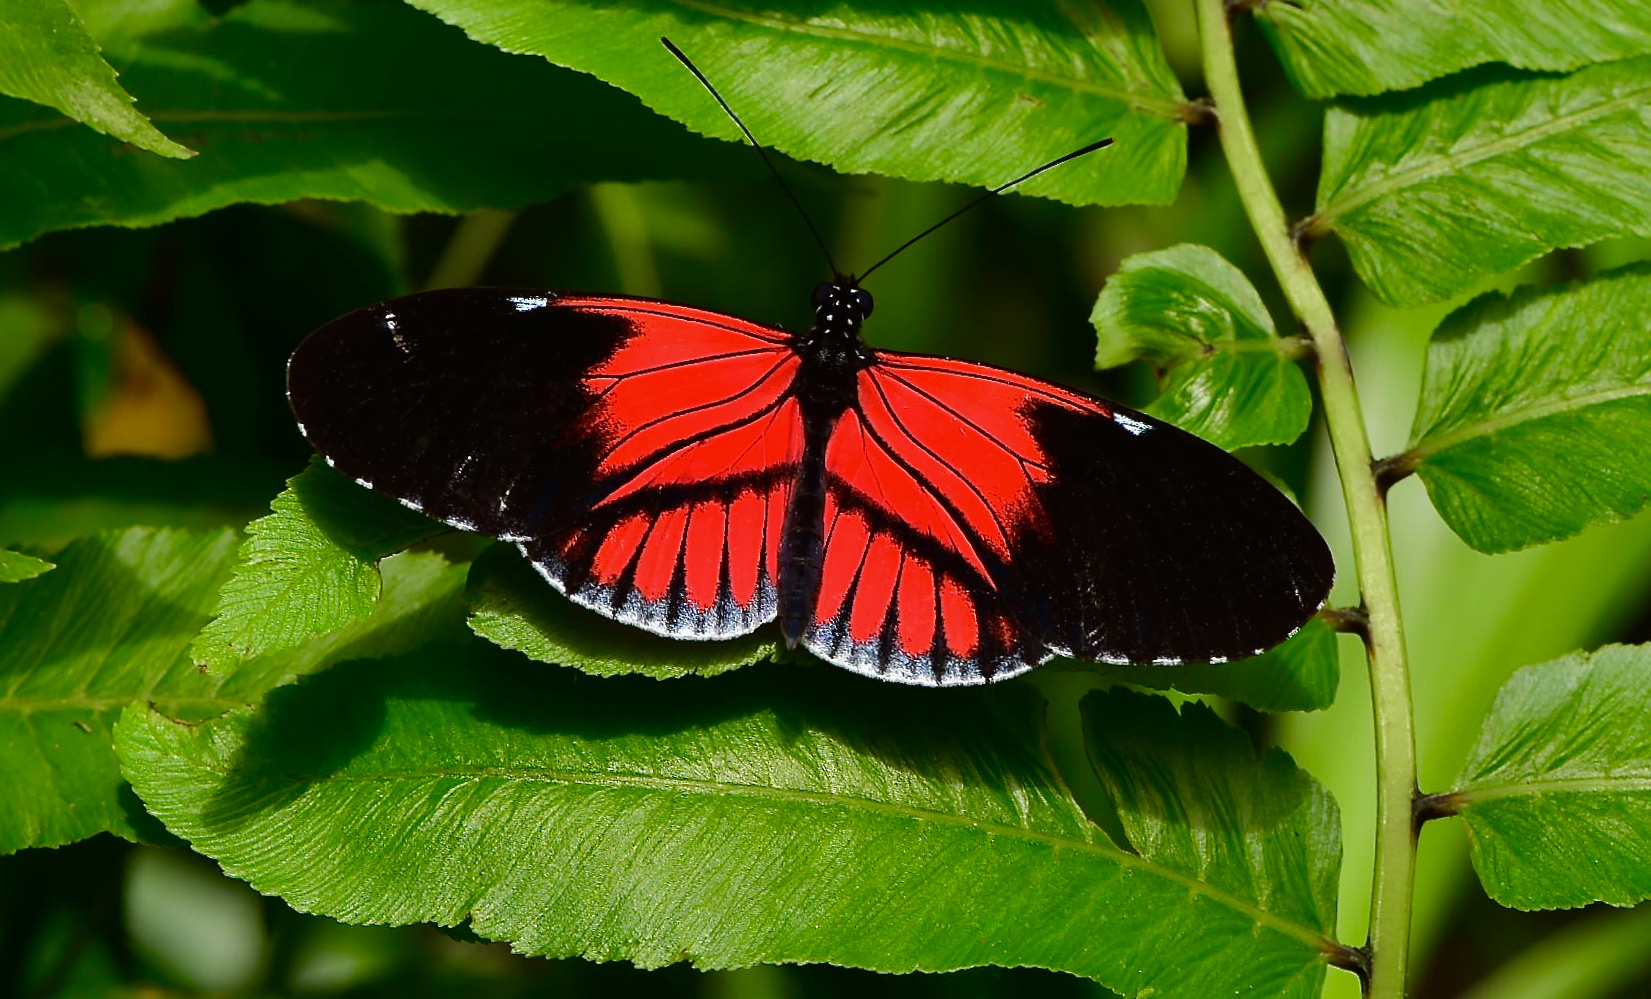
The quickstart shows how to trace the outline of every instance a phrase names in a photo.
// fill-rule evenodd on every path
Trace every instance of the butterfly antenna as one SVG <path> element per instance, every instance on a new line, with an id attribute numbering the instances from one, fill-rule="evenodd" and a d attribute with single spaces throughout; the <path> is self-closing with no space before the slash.
<path id="1" fill-rule="evenodd" d="M 708 79 L 668 37 L 661 37 L 661 42 L 673 56 L 685 66 L 711 95 L 727 115 L 738 127 L 761 158 L 779 185 L 803 219 L 807 227 L 824 254 L 835 276 L 841 274 L 822 236 L 796 196 L 785 182 L 765 149 Z"/>
<path id="2" fill-rule="evenodd" d="M 1050 161 L 1002 185 L 984 193 L 902 244 L 858 276 L 861 281 L 905 250 L 942 227 L 993 196 L 1004 192 L 1053 168 L 1080 157 L 1107 147 L 1114 143 L 1112 138 L 1105 138 Z"/>

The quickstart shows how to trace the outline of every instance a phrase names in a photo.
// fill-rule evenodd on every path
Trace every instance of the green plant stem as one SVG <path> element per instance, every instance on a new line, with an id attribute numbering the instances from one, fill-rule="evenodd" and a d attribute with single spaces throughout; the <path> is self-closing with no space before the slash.
<path id="1" fill-rule="evenodd" d="M 1222 146 L 1245 208 L 1290 305 L 1314 342 L 1326 421 L 1349 518 L 1356 571 L 1369 626 L 1367 640 L 1377 752 L 1377 840 L 1368 947 L 1370 966 L 1364 989 L 1374 999 L 1399 999 L 1404 995 L 1415 857 L 1412 805 L 1416 795 L 1416 755 L 1408 670 L 1385 503 L 1372 472 L 1372 455 L 1349 359 L 1331 308 L 1309 265 L 1291 236 L 1281 205 L 1263 164 L 1240 89 L 1225 0 L 1197 0 L 1204 74 L 1215 105 Z"/>

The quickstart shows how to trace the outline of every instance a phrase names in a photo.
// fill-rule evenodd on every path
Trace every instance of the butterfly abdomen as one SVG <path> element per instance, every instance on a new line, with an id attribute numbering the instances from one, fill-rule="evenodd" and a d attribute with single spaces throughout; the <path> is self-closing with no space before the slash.
<path id="1" fill-rule="evenodd" d="M 794 649 L 811 622 L 820 587 L 824 548 L 826 492 L 825 477 L 825 452 L 835 418 L 823 424 L 807 419 L 805 408 L 805 440 L 802 461 L 792 488 L 783 528 L 779 562 L 777 613 L 786 646 Z"/>

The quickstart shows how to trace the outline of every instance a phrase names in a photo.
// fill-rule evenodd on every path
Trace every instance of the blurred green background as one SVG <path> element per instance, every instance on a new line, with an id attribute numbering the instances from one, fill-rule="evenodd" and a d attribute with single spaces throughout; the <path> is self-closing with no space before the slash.
<path id="1" fill-rule="evenodd" d="M 284 359 L 310 329 L 355 307 L 434 283 L 479 283 L 658 295 L 794 328 L 807 323 L 809 290 L 829 272 L 801 223 L 753 159 L 751 171 L 721 184 L 596 185 L 511 215 L 393 217 L 363 205 L 313 202 L 230 209 L 152 229 L 58 232 L 0 256 L 0 544 L 52 545 L 85 531 L 130 524 L 241 525 L 259 514 L 309 454 L 284 405 Z M 1107 995 L 1089 982 L 1027 969 L 888 978 L 842 969 L 781 967 L 715 974 L 514 958 L 506 949 L 426 928 L 350 927 L 298 913 L 221 875 L 209 861 L 182 849 L 131 845 L 106 836 L 73 846 L 0 858 L 0 995 L 208 992 L 247 994 L 701 995 L 711 997 Z M 1127 254 L 1193 241 L 1214 247 L 1253 277 L 1277 317 L 1289 316 L 1242 212 L 1211 129 L 1193 129 L 1188 180 L 1174 206 L 1079 210 L 1016 195 L 994 199 L 904 255 L 869 284 L 879 306 L 867 332 L 875 346 L 985 360 L 1141 405 L 1155 392 L 1150 370 L 1092 371 L 1093 335 L 1085 320 L 1104 279 Z M 1651 518 L 1594 529 L 1563 543 L 1497 558 L 1473 553 L 1440 524 L 1418 483 L 1402 482 L 1390 498 L 1413 668 L 1423 790 L 1447 788 L 1499 683 L 1517 666 L 1612 641 L 1651 641 Z M 1651 914 L 1640 912 L 1511 913 L 1488 903 L 1471 876 L 1460 826 L 1442 821 L 1425 832 L 1417 884 L 1415 997 L 1627 997 L 1651 994 Z M 1363 940 L 1373 821 L 1371 723 L 1362 657 L 1346 640 L 1342 694 L 1334 709 L 1314 715 L 1244 719 L 1262 739 L 1284 745 L 1337 795 L 1347 829 L 1341 937 Z M 1455 303 L 1404 312 L 1379 305 L 1360 289 L 1334 242 L 1316 247 L 1312 258 L 1346 327 L 1378 456 L 1405 446 L 1428 333 Z M 811 164 L 781 163 L 844 268 L 858 269 L 975 195 L 970 189 L 837 175 Z M 1292 92 L 1256 30 L 1240 24 L 1240 68 L 1273 178 L 1293 217 L 1311 211 L 1322 110 Z M 1344 519 L 1322 432 L 1293 447 L 1245 455 L 1293 486 L 1338 547 L 1344 601 L 1351 598 Z M 1651 255 L 1643 239 L 1560 253 L 1498 283 L 1552 283 Z M 1152 5 L 1166 49 L 1189 94 L 1201 94 L 1194 28 L 1168 3 Z M 1333 973 L 1328 995 L 1356 996 L 1352 976 Z"/>

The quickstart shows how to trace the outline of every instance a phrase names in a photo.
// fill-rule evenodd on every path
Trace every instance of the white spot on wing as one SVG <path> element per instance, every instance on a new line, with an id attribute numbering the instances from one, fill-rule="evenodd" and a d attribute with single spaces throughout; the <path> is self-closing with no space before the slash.
<path id="1" fill-rule="evenodd" d="M 1153 665 L 1178 666 L 1183 664 L 1183 660 L 1178 657 L 1167 656 L 1155 658 L 1151 661 Z"/>
<path id="2" fill-rule="evenodd" d="M 423 512 L 423 507 L 421 502 L 414 499 L 402 498 L 398 498 L 397 501 L 406 507 L 415 511 Z"/>
<path id="3" fill-rule="evenodd" d="M 359 478 L 354 480 L 359 485 L 369 490 L 373 489 L 373 483 L 369 480 Z"/>
<path id="4" fill-rule="evenodd" d="M 1114 412 L 1113 417 L 1114 422 L 1133 435 L 1138 436 L 1152 429 L 1148 424 L 1134 419 L 1120 412 Z"/>
<path id="5" fill-rule="evenodd" d="M 386 313 L 382 320 L 385 329 L 390 332 L 393 343 L 402 353 L 410 355 L 413 351 L 405 336 L 400 332 L 396 318 L 393 313 Z"/>
<path id="6" fill-rule="evenodd" d="M 543 296 L 533 296 L 531 297 L 511 297 L 507 299 L 518 312 L 527 312 L 545 307 L 548 303 L 548 298 Z"/>

